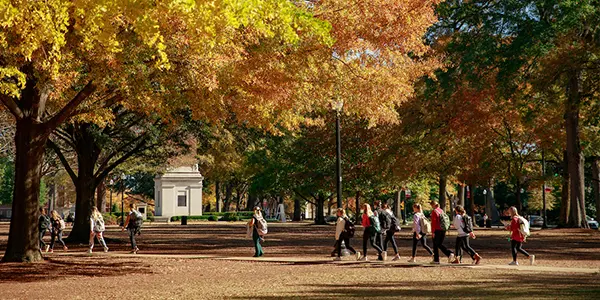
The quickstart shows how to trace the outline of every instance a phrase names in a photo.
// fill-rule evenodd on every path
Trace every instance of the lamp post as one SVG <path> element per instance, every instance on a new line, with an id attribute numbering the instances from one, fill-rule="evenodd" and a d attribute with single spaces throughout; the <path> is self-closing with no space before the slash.
<path id="1" fill-rule="evenodd" d="M 114 184 L 114 180 L 112 178 L 109 183 L 110 187 L 110 191 L 109 208 L 109 213 L 112 213 L 112 189 Z"/>
<path id="2" fill-rule="evenodd" d="M 545 175 L 545 154 L 543 150 L 542 151 L 542 172 L 543 184 L 542 193 L 543 211 L 542 218 L 543 221 L 542 228 L 546 229 L 547 228 L 547 215 L 546 196 Z"/>
<path id="3" fill-rule="evenodd" d="M 333 102 L 333 108 L 336 112 L 336 159 L 337 195 L 337 208 L 343 208 L 342 197 L 342 181 L 341 158 L 341 133 L 340 118 L 344 103 L 340 98 Z"/>
<path id="4" fill-rule="evenodd" d="M 123 174 L 121 178 L 122 197 L 121 212 L 121 227 L 125 226 L 124 225 L 124 195 L 125 187 L 124 182 L 126 178 L 127 177 Z"/>

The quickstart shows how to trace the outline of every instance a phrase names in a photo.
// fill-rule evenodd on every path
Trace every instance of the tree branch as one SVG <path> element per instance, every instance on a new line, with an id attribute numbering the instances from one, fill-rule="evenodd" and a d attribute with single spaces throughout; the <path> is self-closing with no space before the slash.
<path id="1" fill-rule="evenodd" d="M 2 94 L 1 93 L 0 98 L 0 99 L 4 105 L 11 113 L 17 120 L 22 119 L 24 116 L 22 111 L 19 107 L 17 103 L 12 97 Z"/>
<path id="2" fill-rule="evenodd" d="M 93 93 L 96 89 L 96 85 L 91 81 L 86 84 L 86 85 L 78 94 L 57 113 L 48 121 L 46 122 L 47 130 L 53 130 L 63 123 L 75 113 L 78 106 Z"/>
<path id="3" fill-rule="evenodd" d="M 58 146 L 54 142 L 49 139 L 47 143 L 47 146 L 54 150 L 55 154 L 56 153 L 64 167 L 67 172 L 71 178 L 73 182 L 77 182 L 77 176 L 69 164 L 67 160 Z"/>

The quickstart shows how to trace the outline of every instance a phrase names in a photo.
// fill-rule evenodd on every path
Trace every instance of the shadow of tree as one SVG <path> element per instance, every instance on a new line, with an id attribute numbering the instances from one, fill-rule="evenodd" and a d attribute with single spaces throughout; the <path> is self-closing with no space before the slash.
<path id="1" fill-rule="evenodd" d="M 15 263 L 6 263 L 0 264 L 0 283 L 15 282 L 27 282 L 50 281 L 67 278 L 84 277 L 120 276 L 133 273 L 140 274 L 152 274 L 151 265 L 131 260 L 116 260 L 114 258 L 94 256 L 87 257 L 51 258 L 42 263 L 29 264 Z"/>

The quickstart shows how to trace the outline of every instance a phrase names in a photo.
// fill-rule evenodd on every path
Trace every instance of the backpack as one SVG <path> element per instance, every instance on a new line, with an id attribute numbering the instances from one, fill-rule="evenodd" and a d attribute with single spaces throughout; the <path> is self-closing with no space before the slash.
<path id="1" fill-rule="evenodd" d="M 466 215 L 462 216 L 462 220 L 464 225 L 463 230 L 465 233 L 469 233 L 473 232 L 473 228 L 472 221 L 471 217 L 465 214 Z"/>
<path id="2" fill-rule="evenodd" d="M 524 237 L 528 237 L 530 234 L 530 224 L 528 220 L 521 216 L 518 217 L 520 225 L 519 231 Z"/>
<path id="3" fill-rule="evenodd" d="M 431 224 L 427 218 L 422 214 L 421 215 L 420 221 L 419 219 L 421 229 L 421 233 L 427 234 L 431 234 Z"/>
<path id="4" fill-rule="evenodd" d="M 260 218 L 255 216 L 254 219 L 255 219 L 255 223 L 256 229 L 259 235 L 262 236 L 266 235 L 268 232 L 268 228 L 267 223 L 265 219 L 261 217 Z"/>
<path id="5" fill-rule="evenodd" d="M 139 229 L 140 228 L 142 227 L 144 220 L 143 221 L 143 216 L 139 211 L 135 210 L 134 211 L 134 227 Z"/>
<path id="6" fill-rule="evenodd" d="M 377 216 L 378 216 L 381 228 L 381 231 L 386 231 L 390 230 L 392 221 L 391 215 L 387 212 L 384 210 L 381 209 L 377 211 Z"/>
<path id="7" fill-rule="evenodd" d="M 66 227 L 65 221 L 62 219 L 60 219 L 59 222 L 59 230 L 64 230 Z"/>
<path id="8" fill-rule="evenodd" d="M 395 216 L 391 215 L 391 224 L 390 229 L 394 231 L 395 232 L 397 232 L 401 230 L 401 228 L 398 220 Z"/>
<path id="9" fill-rule="evenodd" d="M 448 231 L 450 227 L 450 219 L 448 215 L 443 211 L 442 212 L 439 216 L 440 227 L 442 231 Z"/>
<path id="10" fill-rule="evenodd" d="M 95 232 L 103 232 L 105 231 L 105 227 L 104 220 L 101 218 L 97 220 L 95 220 L 94 229 Z"/>
<path id="11" fill-rule="evenodd" d="M 51 222 L 50 218 L 46 215 L 41 215 L 42 220 L 41 218 L 40 229 L 46 230 L 44 229 L 50 229 L 51 227 Z"/>
<path id="12" fill-rule="evenodd" d="M 355 231 L 355 226 L 348 218 L 344 218 L 345 223 L 344 232 L 346 232 L 348 237 L 350 238 L 354 237 Z"/>
<path id="13" fill-rule="evenodd" d="M 374 216 L 369 217 L 371 224 L 370 229 L 372 234 L 381 233 L 381 226 L 379 217 L 372 215 Z"/>

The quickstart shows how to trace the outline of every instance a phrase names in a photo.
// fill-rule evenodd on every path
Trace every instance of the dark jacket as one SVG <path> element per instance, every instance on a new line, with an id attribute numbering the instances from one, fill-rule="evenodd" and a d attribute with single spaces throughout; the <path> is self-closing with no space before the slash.
<path id="1" fill-rule="evenodd" d="M 46 215 L 40 215 L 38 222 L 38 226 L 39 230 L 46 230 L 50 229 L 51 225 L 51 223 L 50 218 Z"/>

